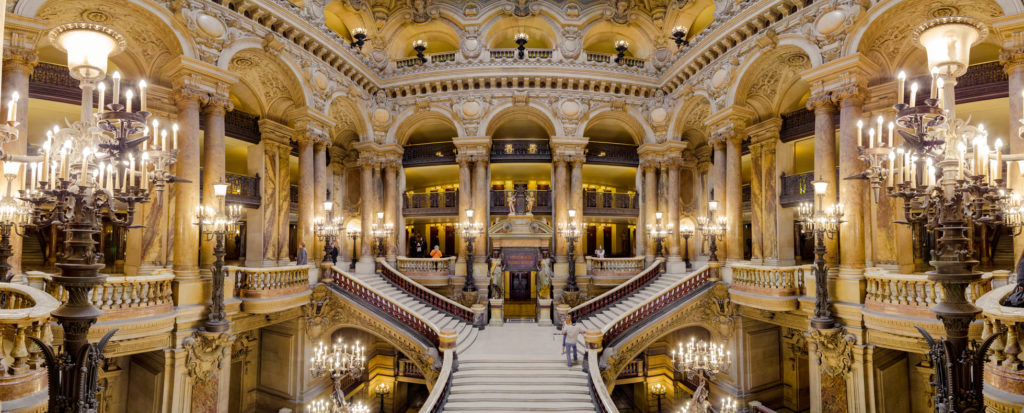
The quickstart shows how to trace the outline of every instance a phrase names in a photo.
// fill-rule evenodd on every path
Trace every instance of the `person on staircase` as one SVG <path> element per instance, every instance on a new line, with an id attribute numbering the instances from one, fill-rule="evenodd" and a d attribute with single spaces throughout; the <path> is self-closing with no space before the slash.
<path id="1" fill-rule="evenodd" d="M 567 325 L 563 326 L 562 331 L 564 338 L 564 351 L 567 361 L 567 366 L 572 367 L 578 361 L 577 348 L 577 340 L 582 328 L 575 324 L 571 318 L 567 316 L 566 321 Z"/>

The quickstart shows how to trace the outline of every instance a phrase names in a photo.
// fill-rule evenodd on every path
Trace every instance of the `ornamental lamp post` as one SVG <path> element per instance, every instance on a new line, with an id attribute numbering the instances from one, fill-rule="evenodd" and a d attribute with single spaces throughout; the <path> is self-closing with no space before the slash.
<path id="1" fill-rule="evenodd" d="M 567 283 L 563 290 L 567 292 L 578 292 L 579 288 L 576 280 L 575 243 L 579 238 L 581 233 L 581 229 L 576 219 L 577 210 L 573 209 L 568 209 L 568 222 L 562 224 L 559 228 L 558 233 L 567 241 L 568 265 L 568 278 Z"/>
<path id="2" fill-rule="evenodd" d="M 332 245 L 335 241 L 342 231 L 342 226 L 340 218 L 334 217 L 333 210 L 333 201 L 325 201 L 323 205 L 325 213 L 325 217 L 317 217 L 314 221 L 314 235 L 324 244 L 323 251 L 323 256 L 322 263 L 330 262 L 330 254 L 332 249 Z"/>
<path id="3" fill-rule="evenodd" d="M 667 391 L 666 386 L 661 383 L 654 383 L 650 388 L 651 394 L 655 396 L 657 401 L 657 412 L 660 413 L 662 412 L 661 400 L 665 395 Z"/>
<path id="4" fill-rule="evenodd" d="M 466 242 L 466 251 L 467 255 L 466 262 L 466 274 L 465 281 L 462 292 L 474 292 L 478 290 L 475 285 L 473 271 L 474 251 L 473 247 L 475 239 L 482 231 L 482 224 L 474 220 L 474 209 L 466 209 L 466 221 L 459 224 L 458 229 L 460 233 Z"/>
<path id="5" fill-rule="evenodd" d="M 689 224 L 685 225 L 680 225 L 680 234 L 684 240 L 684 256 L 685 268 L 688 270 L 692 269 L 692 264 L 689 258 L 688 251 L 688 242 L 689 238 L 693 236 L 695 232 L 694 226 Z"/>
<path id="6" fill-rule="evenodd" d="M 826 329 L 834 327 L 834 320 L 831 315 L 826 264 L 824 258 L 826 253 L 825 238 L 832 239 L 843 222 L 844 206 L 840 203 L 827 207 L 823 203 L 828 186 L 828 182 L 821 180 L 812 182 L 815 195 L 814 203 L 803 203 L 798 206 L 799 221 L 802 233 L 811 235 L 815 241 L 815 274 L 816 292 L 814 316 L 811 320 L 811 325 L 818 329 Z"/>
<path id="7" fill-rule="evenodd" d="M 427 42 L 424 40 L 416 40 L 412 42 L 413 48 L 416 52 L 416 56 L 420 64 L 424 64 L 428 61 L 424 55 L 424 52 L 427 47 Z"/>
<path id="8" fill-rule="evenodd" d="M 352 238 L 352 252 L 351 261 L 349 269 L 351 271 L 355 269 L 357 262 L 357 252 L 356 248 L 358 240 L 361 235 L 361 230 L 358 226 L 352 225 L 351 220 L 348 229 L 347 227 L 346 233 L 347 237 Z"/>
<path id="9" fill-rule="evenodd" d="M 518 58 L 521 59 L 525 58 L 525 46 L 529 40 L 529 36 L 524 32 L 520 32 L 515 35 L 514 41 L 517 45 Z"/>
<path id="10" fill-rule="evenodd" d="M 390 384 L 382 382 L 375 387 L 375 391 L 380 399 L 380 412 L 383 413 L 384 411 L 384 404 L 386 396 L 390 393 L 391 389 Z"/>
<path id="11" fill-rule="evenodd" d="M 615 50 L 617 51 L 617 55 L 614 61 L 617 64 L 623 64 L 624 62 L 625 53 L 628 49 L 629 45 L 628 41 L 624 40 L 618 40 L 615 44 Z"/>
<path id="12" fill-rule="evenodd" d="M 704 240 L 709 243 L 709 261 L 716 264 L 719 260 L 717 254 L 717 241 L 722 239 L 727 229 L 727 224 L 726 217 L 717 215 L 718 202 L 711 199 L 708 203 L 708 213 L 706 217 L 698 217 L 698 228 Z"/>
<path id="13" fill-rule="evenodd" d="M 392 234 L 393 230 L 392 224 L 384 222 L 384 212 L 379 211 L 375 214 L 377 219 L 372 228 L 372 235 L 376 241 L 377 247 L 377 257 L 385 257 L 386 242 Z"/>
<path id="14" fill-rule="evenodd" d="M 663 223 L 663 213 L 659 211 L 655 213 L 656 222 L 653 224 L 648 224 L 648 232 L 653 240 L 655 241 L 656 247 L 656 257 L 664 257 L 664 240 L 671 235 L 672 231 L 671 224 L 667 225 Z"/>
<path id="15" fill-rule="evenodd" d="M 92 100 L 95 89 L 104 97 L 108 57 L 126 48 L 125 38 L 109 27 L 91 22 L 73 22 L 59 25 L 49 32 L 50 43 L 66 53 L 70 77 L 78 80 L 82 92 L 80 119 L 64 128 L 56 127 L 48 132 L 42 155 L 28 156 L 4 155 L 4 161 L 28 162 L 31 178 L 20 192 L 20 199 L 32 208 L 27 226 L 41 231 L 59 228 L 65 240 L 56 265 L 61 273 L 52 280 L 68 292 L 68 300 L 51 313 L 64 330 L 64 340 L 59 353 L 34 337 L 30 337 L 43 352 L 49 376 L 49 410 L 56 412 L 89 412 L 98 410 L 98 370 L 104 359 L 103 349 L 115 330 L 109 332 L 95 344 L 88 341 L 89 329 L 103 313 L 90 300 L 93 288 L 104 283 L 106 276 L 98 271 L 104 267 L 102 253 L 96 250 L 96 241 L 105 221 L 120 229 L 132 226 L 136 204 L 148 201 L 152 190 L 160 191 L 167 182 L 181 181 L 166 170 L 176 159 L 176 151 L 150 140 L 159 131 L 146 129 L 147 117 L 146 81 L 140 81 L 135 91 L 130 86 L 122 92 L 120 75 L 115 72 L 113 78 L 113 103 L 107 105 L 104 99 Z M 133 106 L 135 95 L 139 98 L 139 106 Z M 9 135 L 3 130 L 3 141 Z"/>
<path id="16" fill-rule="evenodd" d="M 224 305 L 224 281 L 228 274 L 224 267 L 224 258 L 226 254 L 226 238 L 228 233 L 234 233 L 242 214 L 242 209 L 240 205 L 226 205 L 225 200 L 228 187 L 228 183 L 214 183 L 213 187 L 216 200 L 213 206 L 197 206 L 195 225 L 199 226 L 200 233 L 204 235 L 206 239 L 215 241 L 213 252 L 215 260 L 212 266 L 212 277 L 211 308 L 203 328 L 208 332 L 223 332 L 228 330 L 229 324 L 227 320 Z"/>

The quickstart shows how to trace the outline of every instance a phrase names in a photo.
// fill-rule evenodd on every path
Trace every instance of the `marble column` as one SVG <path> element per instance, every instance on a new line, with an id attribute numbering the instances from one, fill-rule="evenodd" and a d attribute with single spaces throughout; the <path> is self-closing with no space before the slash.
<path id="1" fill-rule="evenodd" d="M 742 196 L 741 155 L 741 145 L 742 135 L 735 133 L 725 138 L 726 154 L 726 163 L 727 167 L 725 181 L 726 194 L 725 211 L 728 221 L 726 249 L 727 253 L 726 258 L 730 261 L 742 261 L 744 257 L 743 248 L 744 244 L 743 235 Z"/>
<path id="2" fill-rule="evenodd" d="M 396 254 L 399 256 L 408 256 L 407 248 L 409 243 L 404 217 L 404 195 L 406 191 L 406 177 L 404 168 L 399 159 L 396 163 L 396 188 L 397 198 L 393 208 L 395 216 L 396 234 Z"/>
<path id="3" fill-rule="evenodd" d="M 750 144 L 751 173 L 750 195 L 751 203 L 751 262 L 755 264 L 762 264 L 764 261 L 764 232 L 762 226 L 765 220 L 763 206 L 765 201 L 763 188 L 765 163 L 762 157 L 763 151 L 763 144 Z"/>
<path id="4" fill-rule="evenodd" d="M 568 211 L 569 207 L 567 183 L 567 162 L 564 157 L 556 156 L 553 161 L 554 163 L 554 180 L 553 187 L 554 195 L 553 199 L 554 203 L 554 227 L 557 231 L 558 226 L 564 224 L 568 218 Z M 564 263 L 567 261 L 567 244 L 563 237 L 556 235 L 555 238 L 556 263 Z"/>
<path id="5" fill-rule="evenodd" d="M 764 143 L 761 150 L 762 174 L 761 184 L 762 196 L 762 217 L 761 221 L 762 255 L 765 265 L 779 265 L 779 234 L 777 228 L 778 211 L 781 209 L 777 190 L 780 173 L 777 169 L 776 156 L 777 135 L 773 135 L 769 140 Z"/>
<path id="6" fill-rule="evenodd" d="M 361 178 L 361 183 L 360 187 L 361 197 L 361 223 L 362 245 L 359 263 L 362 267 L 368 265 L 372 272 L 374 258 L 373 255 L 372 245 L 374 241 L 372 234 L 373 223 L 375 219 L 376 201 L 376 197 L 373 190 L 374 186 L 373 172 L 376 165 L 376 160 L 366 158 L 367 155 L 360 154 Z"/>
<path id="7" fill-rule="evenodd" d="M 1012 37 L 1007 35 L 1007 44 L 1000 56 L 1000 60 L 1008 77 L 1008 87 L 1011 92 L 1008 97 L 1009 103 L 1009 132 L 1011 136 L 1009 140 L 1009 153 L 1024 153 L 1024 140 L 1017 138 L 1024 125 L 1024 95 L 1012 92 L 1024 90 L 1024 27 L 1017 27 L 1013 30 L 1006 30 L 1006 33 L 1013 33 Z M 1020 169 L 1020 164 L 1016 162 L 1009 162 L 1007 173 L 1010 178 L 1008 185 L 1015 193 L 1021 193 L 1024 189 L 1024 170 Z M 1024 233 L 1013 238 L 1014 251 L 1014 268 L 1024 252 Z M 1019 25 L 1020 21 L 1013 24 Z M 1006 18 L 1018 18 L 1018 16 Z"/>
<path id="8" fill-rule="evenodd" d="M 258 145 L 249 146 L 247 157 L 247 175 L 260 177 L 260 190 L 261 202 L 259 208 L 246 208 L 246 254 L 245 267 L 271 267 L 277 265 L 278 249 L 278 240 L 280 228 L 277 221 L 278 191 L 277 171 L 279 148 L 279 144 L 272 141 L 267 137 L 263 137 Z"/>
<path id="9" fill-rule="evenodd" d="M 290 167 L 291 153 L 291 146 L 287 142 L 277 145 L 278 150 L 277 163 L 277 200 L 278 204 L 276 208 L 278 229 L 277 265 L 282 266 L 290 264 L 291 260 L 290 244 L 291 198 L 291 171 Z"/>
<path id="10" fill-rule="evenodd" d="M 655 161 L 650 161 L 643 166 L 645 175 L 644 182 L 644 216 L 646 225 L 650 225 L 656 223 L 655 216 L 657 209 L 658 202 L 657 195 L 657 170 Z M 638 238 L 638 242 L 643 242 L 645 245 L 645 262 L 649 264 L 653 261 L 658 251 L 648 235 L 642 239 Z"/>
<path id="11" fill-rule="evenodd" d="M 836 298 L 841 301 L 858 303 L 863 302 L 865 257 L 865 243 L 864 196 L 870 189 L 864 180 L 843 179 L 838 182 L 838 194 L 846 209 L 844 217 L 845 222 L 840 229 L 839 237 L 841 248 L 840 266 L 836 289 Z M 861 117 L 862 94 L 858 88 L 849 88 L 838 95 L 840 102 L 839 158 L 839 176 L 852 176 L 864 171 L 863 162 L 858 159 L 858 140 L 856 124 Z"/>
<path id="12" fill-rule="evenodd" d="M 582 233 L 575 247 L 574 253 L 577 264 L 585 263 L 585 256 L 586 228 L 583 222 L 583 186 L 582 167 L 584 160 L 582 156 L 575 156 L 571 161 L 571 177 L 569 183 L 569 195 L 571 208 L 576 210 L 577 223 L 581 229 Z M 587 273 L 578 269 L 576 273 L 578 275 Z"/>
<path id="13" fill-rule="evenodd" d="M 814 170 L 815 180 L 823 180 L 829 184 L 824 198 L 827 206 L 835 203 L 837 191 L 836 172 L 836 142 L 834 116 L 836 109 L 831 97 L 827 95 L 811 96 L 807 104 L 809 109 L 813 109 L 815 115 L 814 158 Z M 836 239 L 825 239 L 826 253 L 825 260 L 832 274 L 837 267 L 838 258 L 836 254 L 838 244 Z M 846 232 L 846 224 L 840 232 Z"/>
<path id="14" fill-rule="evenodd" d="M 225 183 L 225 164 L 226 160 L 225 143 L 225 113 L 230 103 L 221 102 L 221 103 L 210 102 L 204 106 L 202 111 L 204 127 L 203 134 L 203 148 L 202 193 L 201 202 L 207 206 L 216 206 L 218 199 L 214 194 L 214 184 Z M 213 241 L 202 237 L 201 241 L 200 268 L 204 274 L 209 272 L 214 261 L 213 251 L 214 245 Z"/>
<path id="15" fill-rule="evenodd" d="M 314 245 L 312 228 L 315 215 L 315 162 L 314 150 L 315 140 L 308 136 L 302 135 L 295 137 L 299 145 L 299 193 L 298 222 L 296 234 L 297 238 L 296 244 L 297 248 L 305 245 L 309 259 L 312 263 L 316 255 L 313 251 Z"/>
<path id="16" fill-rule="evenodd" d="M 327 163 L 327 150 L 330 146 L 328 142 L 318 141 L 314 145 L 314 165 L 313 169 L 314 191 L 314 219 L 317 217 L 322 217 L 326 219 L 326 212 L 323 206 L 327 198 L 328 184 Z M 308 244 L 314 244 L 313 248 L 309 252 L 310 262 L 322 262 L 324 246 L 322 242 L 316 239 L 315 233 Z M 316 257 L 316 261 L 312 260 Z"/>
<path id="17" fill-rule="evenodd" d="M 396 220 L 397 174 L 397 167 L 394 162 L 390 161 L 384 165 L 383 181 L 384 191 L 384 203 L 383 207 L 384 215 L 384 222 L 393 225 L 393 235 L 386 243 L 386 259 L 390 262 L 395 262 L 397 249 L 396 240 L 399 230 L 399 224 Z"/>
<path id="18" fill-rule="evenodd" d="M 177 305 L 199 304 L 206 301 L 199 278 L 198 256 L 199 234 L 198 227 L 193 224 L 194 214 L 199 203 L 200 159 L 200 113 L 199 92 L 186 88 L 181 88 L 175 92 L 175 103 L 178 109 L 179 138 L 178 155 L 175 167 L 175 176 L 183 179 L 174 184 L 175 211 L 173 245 L 174 294 Z"/>
<path id="19" fill-rule="evenodd" d="M 471 160 L 466 156 L 459 156 L 458 155 L 459 175 L 458 202 L 459 218 L 458 223 L 467 222 L 467 216 L 466 211 L 473 208 L 472 203 Z M 457 261 L 462 264 L 464 269 L 466 257 L 465 242 L 456 230 L 456 244 L 459 252 L 458 253 Z M 429 233 L 424 235 L 429 243 Z M 432 245 L 427 247 L 432 249 Z"/>
<path id="20" fill-rule="evenodd" d="M 490 201 L 490 190 L 491 186 L 488 177 L 488 162 L 487 155 L 478 155 L 474 164 L 474 171 L 473 182 L 474 188 L 473 201 L 476 221 L 480 223 L 485 232 L 489 226 L 488 205 Z M 486 248 L 486 233 L 483 233 L 477 237 L 475 243 L 474 260 L 478 263 L 484 263 L 489 255 Z"/>
<path id="21" fill-rule="evenodd" d="M 666 240 L 666 246 L 668 249 L 668 256 L 667 260 L 671 263 L 680 262 L 682 258 L 680 253 L 679 232 L 680 213 L 679 208 L 680 199 L 679 170 L 680 166 L 678 161 L 670 161 L 668 165 L 667 176 L 668 197 L 667 198 L 667 219 L 666 224 L 671 231 Z"/>
<path id="22" fill-rule="evenodd" d="M 15 91 L 21 98 L 16 110 L 15 118 L 18 123 L 17 128 L 19 135 L 18 139 L 3 145 L 5 153 L 16 155 L 27 155 L 28 140 L 28 116 L 29 78 L 38 62 L 38 57 L 34 50 L 9 45 L 5 45 L 4 49 L 2 73 L 2 94 L 4 102 L 8 102 Z M 23 245 L 22 237 L 12 235 L 10 239 L 12 256 L 8 258 L 11 274 L 15 277 L 20 277 L 23 272 L 21 264 Z M 16 182 L 23 181 L 25 174 L 23 167 Z M 3 110 L 7 110 L 6 105 Z"/>
<path id="23" fill-rule="evenodd" d="M 645 205 L 646 205 L 644 193 L 644 171 L 643 162 L 637 169 L 635 176 L 635 187 L 637 190 L 634 196 L 637 197 L 638 213 L 634 233 L 634 256 L 638 257 L 642 256 L 646 257 L 647 248 L 644 241 L 645 237 L 645 218 L 646 214 Z"/>
<path id="24" fill-rule="evenodd" d="M 725 216 L 726 211 L 725 207 L 728 194 L 726 190 L 726 173 L 727 167 L 725 139 L 720 138 L 712 142 L 713 148 L 713 156 L 711 193 L 708 200 L 718 201 L 718 209 L 715 213 L 719 216 Z M 728 237 L 723 237 L 717 244 L 719 260 L 723 261 L 727 254 Z M 729 221 L 728 225 L 732 226 L 735 224 Z"/>

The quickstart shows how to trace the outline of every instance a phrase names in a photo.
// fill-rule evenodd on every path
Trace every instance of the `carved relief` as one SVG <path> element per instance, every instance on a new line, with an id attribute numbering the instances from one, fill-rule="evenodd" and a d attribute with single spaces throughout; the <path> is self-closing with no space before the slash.
<path id="1" fill-rule="evenodd" d="M 853 353 L 856 341 L 856 337 L 846 332 L 843 327 L 829 329 L 812 329 L 805 333 L 811 348 L 818 360 L 823 375 L 836 376 L 842 378 L 849 372 L 854 362 Z"/>

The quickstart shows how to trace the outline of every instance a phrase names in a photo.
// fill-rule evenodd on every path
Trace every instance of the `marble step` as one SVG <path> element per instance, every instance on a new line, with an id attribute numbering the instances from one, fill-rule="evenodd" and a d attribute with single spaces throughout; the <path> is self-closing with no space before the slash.
<path id="1" fill-rule="evenodd" d="M 557 395 L 572 394 L 584 395 L 590 401 L 589 390 L 585 381 L 580 385 L 575 385 L 567 383 L 550 384 L 520 383 L 513 384 L 505 382 L 500 386 L 496 386 L 497 383 L 486 384 L 478 383 L 457 384 L 453 385 L 450 392 L 452 396 L 459 394 L 477 394 L 481 393 L 494 394 L 511 394 L 516 396 L 540 394 L 553 394 Z"/>
<path id="2" fill-rule="evenodd" d="M 470 401 L 462 402 L 449 400 L 444 407 L 444 411 L 476 411 L 493 412 L 502 410 L 519 412 L 524 411 L 543 411 L 564 413 L 568 411 L 579 411 L 594 412 L 594 407 L 592 401 L 583 402 L 581 401 L 536 401 L 519 399 L 514 401 Z"/>

